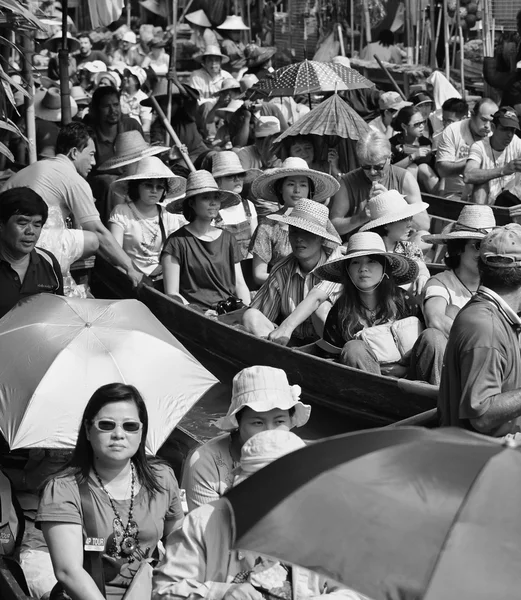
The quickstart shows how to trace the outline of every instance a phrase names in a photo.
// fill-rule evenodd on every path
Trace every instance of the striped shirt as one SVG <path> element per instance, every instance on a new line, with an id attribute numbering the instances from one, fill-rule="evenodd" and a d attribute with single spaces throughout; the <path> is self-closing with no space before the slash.
<path id="1" fill-rule="evenodd" d="M 278 324 L 292 313 L 298 305 L 321 280 L 313 273 L 302 273 L 297 259 L 291 254 L 278 262 L 271 271 L 267 280 L 256 294 L 251 306 L 259 310 L 271 321 Z M 294 336 L 299 339 L 316 338 L 317 337 L 310 317 L 295 329 Z M 324 264 L 328 260 L 341 257 L 340 250 L 338 249 L 331 253 L 329 258 L 324 250 L 322 250 L 320 259 L 315 268 Z M 331 288 L 332 295 L 329 299 L 332 305 L 338 296 L 333 293 L 340 288 L 340 284 L 334 284 L 337 288 Z"/>

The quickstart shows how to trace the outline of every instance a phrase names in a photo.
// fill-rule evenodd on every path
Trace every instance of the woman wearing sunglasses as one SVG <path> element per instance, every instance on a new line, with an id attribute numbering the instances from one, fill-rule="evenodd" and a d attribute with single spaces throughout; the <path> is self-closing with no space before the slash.
<path id="1" fill-rule="evenodd" d="M 390 138 L 393 152 L 392 163 L 396 166 L 408 169 L 417 179 L 420 186 L 430 193 L 434 192 L 439 182 L 439 178 L 434 170 L 435 156 L 432 149 L 432 141 L 424 135 L 427 131 L 425 118 L 417 107 L 407 106 L 399 111 L 393 123 L 393 127 L 398 133 Z"/>
<path id="2" fill-rule="evenodd" d="M 143 562 L 158 559 L 157 545 L 160 539 L 164 539 L 183 516 L 177 481 L 172 470 L 164 463 L 146 456 L 145 445 L 148 429 L 148 417 L 145 404 L 137 389 L 130 385 L 115 383 L 100 387 L 90 399 L 85 409 L 73 454 L 68 466 L 47 483 L 43 491 L 36 520 L 46 539 L 57 579 L 62 588 L 75 600 L 120 600 Z M 89 557 L 99 552 L 102 578 L 84 567 L 84 549 Z M 97 535 L 91 539 L 85 538 L 85 530 L 89 501 Z M 56 587 L 50 598 L 59 597 Z"/>

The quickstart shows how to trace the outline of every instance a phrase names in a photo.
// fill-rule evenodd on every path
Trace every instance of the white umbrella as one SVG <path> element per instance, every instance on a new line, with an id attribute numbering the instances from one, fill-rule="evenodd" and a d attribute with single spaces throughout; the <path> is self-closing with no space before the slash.
<path id="1" fill-rule="evenodd" d="M 182 417 L 217 380 L 209 371 L 204 368 L 143 304 L 136 300 L 89 300 L 41 294 L 25 299 L 0 320 L 0 430 L 11 448 L 74 448 L 83 410 L 94 391 L 104 384 L 118 382 L 134 385 L 144 397 L 149 417 L 149 428 L 146 447 L 154 455 Z"/>

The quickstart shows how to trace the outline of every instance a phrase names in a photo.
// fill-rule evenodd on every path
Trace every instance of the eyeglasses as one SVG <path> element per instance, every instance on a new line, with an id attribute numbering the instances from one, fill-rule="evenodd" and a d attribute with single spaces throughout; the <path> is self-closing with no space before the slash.
<path id="1" fill-rule="evenodd" d="M 94 427 L 101 433 L 111 432 L 115 430 L 116 426 L 121 426 L 123 430 L 127 433 L 138 433 L 142 429 L 143 425 L 140 421 L 131 421 L 117 422 L 111 419 L 100 419 L 93 421 Z"/>
<path id="2" fill-rule="evenodd" d="M 162 192 L 166 189 L 164 185 L 160 184 L 154 184 L 146 182 L 141 183 L 145 190 L 150 191 L 157 191 Z"/>
<path id="3" fill-rule="evenodd" d="M 244 179 L 245 175 L 244 173 L 240 174 L 236 174 L 228 175 L 224 175 L 223 178 L 231 180 L 237 180 L 241 181 Z"/>
<path id="4" fill-rule="evenodd" d="M 423 120 L 415 123 L 410 123 L 410 126 L 416 128 L 420 127 L 425 125 L 426 121 L 427 120 Z"/>
<path id="5" fill-rule="evenodd" d="M 361 165 L 361 168 L 365 171 L 369 171 L 373 170 L 377 172 L 382 172 L 385 167 L 387 163 L 388 158 L 387 157 L 385 161 L 383 164 L 373 165 Z"/>

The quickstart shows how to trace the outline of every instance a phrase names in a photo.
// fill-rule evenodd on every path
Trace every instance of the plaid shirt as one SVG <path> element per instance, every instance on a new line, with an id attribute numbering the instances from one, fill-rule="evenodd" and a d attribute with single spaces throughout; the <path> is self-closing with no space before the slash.
<path id="1" fill-rule="evenodd" d="M 271 321 L 278 324 L 293 312 L 299 303 L 304 299 L 314 286 L 322 280 L 312 273 L 303 274 L 296 259 L 291 253 L 289 256 L 279 261 L 271 271 L 267 280 L 256 294 L 251 306 L 259 310 Z M 310 317 L 295 329 L 294 336 L 300 339 L 317 337 Z M 321 266 L 328 260 L 340 257 L 340 251 L 336 250 L 328 257 L 323 249 L 317 267 Z M 337 299 L 329 298 L 332 303 Z M 335 284 L 337 289 L 340 284 Z M 336 290 L 332 289 L 332 294 Z"/>

